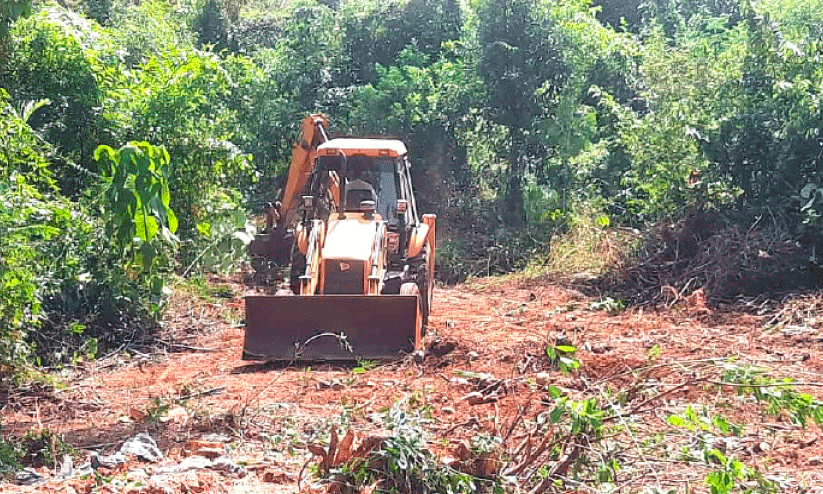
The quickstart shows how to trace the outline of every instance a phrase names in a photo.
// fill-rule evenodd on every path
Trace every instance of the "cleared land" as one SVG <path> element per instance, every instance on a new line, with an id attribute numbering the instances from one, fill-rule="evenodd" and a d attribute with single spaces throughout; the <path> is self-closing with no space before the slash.
<path id="1" fill-rule="evenodd" d="M 106 455 L 139 431 L 153 436 L 166 456 L 159 464 L 130 459 L 125 464 L 61 482 L 53 478 L 33 487 L 1 483 L 2 492 L 224 492 L 324 492 L 330 487 L 310 475 L 319 458 L 308 450 L 327 446 L 333 429 L 341 439 L 351 430 L 355 447 L 371 438 L 391 436 L 383 416 L 392 406 L 418 418 L 428 441 L 424 454 L 480 478 L 505 476 L 523 492 L 549 486 L 534 480 L 542 474 L 566 480 L 566 491 L 708 492 L 707 474 L 736 471 L 737 460 L 751 469 L 733 479 L 734 491 L 768 484 L 783 492 L 823 492 L 823 445 L 814 415 L 821 417 L 823 336 L 820 332 L 819 297 L 813 294 L 782 303 L 710 310 L 697 293 L 660 311 L 633 309 L 618 311 L 615 302 L 591 297 L 548 280 L 488 279 L 436 290 L 427 354 L 389 365 L 358 364 L 350 366 L 302 365 L 280 368 L 241 361 L 243 299 L 175 295 L 160 340 L 154 347 L 134 347 L 80 366 L 65 377 L 66 388 L 26 390 L 2 398 L 3 434 L 21 436 L 30 430 L 50 429 L 75 448 L 75 465 L 84 462 L 91 450 Z M 174 469 L 206 445 L 228 455 L 242 470 Z M 229 280 L 212 280 L 229 288 L 221 292 L 241 293 L 240 285 Z M 786 378 L 801 385 L 774 382 Z M 337 460 L 357 456 L 352 450 Z M 796 422 L 807 414 L 805 428 Z"/>

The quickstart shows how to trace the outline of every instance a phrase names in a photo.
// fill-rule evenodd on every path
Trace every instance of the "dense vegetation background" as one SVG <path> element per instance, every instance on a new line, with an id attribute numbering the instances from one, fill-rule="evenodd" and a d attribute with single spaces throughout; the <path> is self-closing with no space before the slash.
<path id="1" fill-rule="evenodd" d="M 720 212 L 747 228 L 766 217 L 813 267 L 817 261 L 823 186 L 823 3 L 813 0 L 599 0 L 398 0 L 386 2 L 355 0 L 84 0 L 52 3 L 23 0 L 0 0 L 0 379 L 6 384 L 26 377 L 29 362 L 60 363 L 113 348 L 161 315 L 170 277 L 230 268 L 243 259 L 244 246 L 255 230 L 246 219 L 275 196 L 300 119 L 308 112 L 328 113 L 336 134 L 393 134 L 407 141 L 413 154 L 422 211 L 439 213 L 443 232 L 439 271 L 443 281 L 515 269 L 546 253 L 552 234 L 578 225 L 643 227 L 661 220 Z"/>

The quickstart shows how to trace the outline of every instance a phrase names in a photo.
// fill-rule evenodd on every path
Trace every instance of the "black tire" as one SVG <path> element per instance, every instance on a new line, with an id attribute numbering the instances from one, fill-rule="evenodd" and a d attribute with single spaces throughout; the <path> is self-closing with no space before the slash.
<path id="1" fill-rule="evenodd" d="M 422 260 L 421 265 L 421 269 L 417 275 L 417 283 L 421 298 L 421 309 L 423 322 L 424 332 L 428 325 L 428 320 L 432 302 L 432 296 L 434 281 L 433 276 L 429 276 L 429 245 L 427 242 L 423 248 L 420 256 Z"/>

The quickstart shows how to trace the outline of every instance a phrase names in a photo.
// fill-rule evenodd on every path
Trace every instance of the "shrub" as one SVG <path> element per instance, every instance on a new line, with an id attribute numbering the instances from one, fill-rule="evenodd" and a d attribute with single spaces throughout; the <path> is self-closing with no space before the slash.
<path id="1" fill-rule="evenodd" d="M 89 183 L 89 170 L 95 170 L 92 154 L 95 146 L 104 139 L 105 124 L 101 113 L 102 97 L 96 76 L 91 46 L 101 35 L 91 22 L 70 12 L 59 10 L 44 10 L 29 18 L 20 20 L 13 26 L 7 64 L 0 66 L 0 87 L 6 88 L 16 106 L 22 107 L 28 102 L 47 98 L 48 103 L 29 117 L 28 123 L 35 132 L 52 146 L 50 163 L 55 178 L 65 193 L 77 197 Z"/>

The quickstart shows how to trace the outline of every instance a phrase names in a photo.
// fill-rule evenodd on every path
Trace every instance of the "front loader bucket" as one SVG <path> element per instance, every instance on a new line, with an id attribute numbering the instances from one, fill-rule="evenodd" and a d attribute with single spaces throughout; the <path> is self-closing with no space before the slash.
<path id="1" fill-rule="evenodd" d="M 316 361 L 368 359 L 394 360 L 421 347 L 422 321 L 417 297 L 404 295 L 314 295 L 310 296 L 249 296 L 245 298 L 246 310 L 246 328 L 243 352 L 243 360 L 290 361 Z"/>

